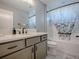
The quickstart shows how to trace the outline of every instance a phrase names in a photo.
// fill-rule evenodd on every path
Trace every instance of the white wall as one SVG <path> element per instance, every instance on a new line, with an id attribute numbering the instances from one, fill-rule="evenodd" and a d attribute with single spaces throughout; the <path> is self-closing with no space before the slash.
<path id="1" fill-rule="evenodd" d="M 38 32 L 47 32 L 47 19 L 46 16 L 47 18 L 46 9 L 47 8 L 45 4 L 44 4 L 38 0 L 35 0 L 36 8 L 36 17 L 37 29 Z"/>
<path id="2" fill-rule="evenodd" d="M 0 3 L 0 9 L 4 9 L 10 11 L 14 12 L 13 13 L 13 25 L 16 29 L 18 27 L 17 24 L 18 23 L 24 24 L 25 22 L 26 19 L 27 21 L 27 13 L 21 10 L 13 8 L 7 5 L 3 4 Z"/>

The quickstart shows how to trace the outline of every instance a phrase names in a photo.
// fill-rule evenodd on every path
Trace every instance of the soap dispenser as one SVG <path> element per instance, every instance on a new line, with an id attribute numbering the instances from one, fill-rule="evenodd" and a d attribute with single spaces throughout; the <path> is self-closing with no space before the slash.
<path id="1" fill-rule="evenodd" d="M 16 31 L 14 27 L 13 30 L 13 34 L 16 34 Z"/>
<path id="2" fill-rule="evenodd" d="M 24 29 L 26 28 L 22 28 L 22 34 L 24 34 Z"/>

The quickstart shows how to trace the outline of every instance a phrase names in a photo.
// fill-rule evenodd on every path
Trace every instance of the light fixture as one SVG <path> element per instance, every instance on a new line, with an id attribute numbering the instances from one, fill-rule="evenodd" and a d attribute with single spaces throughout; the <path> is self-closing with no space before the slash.
<path id="1" fill-rule="evenodd" d="M 34 6 L 34 1 L 32 0 L 24 0 L 22 1 L 26 2 L 31 5 Z"/>

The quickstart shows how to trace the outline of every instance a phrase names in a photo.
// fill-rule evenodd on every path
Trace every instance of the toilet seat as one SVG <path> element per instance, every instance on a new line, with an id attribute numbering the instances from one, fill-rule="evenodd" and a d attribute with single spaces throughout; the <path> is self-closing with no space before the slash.
<path id="1" fill-rule="evenodd" d="M 48 44 L 48 55 L 56 56 L 56 45 L 57 45 L 55 41 L 49 41 L 47 42 Z"/>
<path id="2" fill-rule="evenodd" d="M 47 44 L 48 42 L 48 47 L 53 47 L 57 45 L 55 41 L 48 41 Z"/>

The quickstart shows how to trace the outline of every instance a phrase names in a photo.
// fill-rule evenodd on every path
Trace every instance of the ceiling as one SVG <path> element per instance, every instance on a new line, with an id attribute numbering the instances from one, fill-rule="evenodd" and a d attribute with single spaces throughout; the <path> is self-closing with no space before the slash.
<path id="1" fill-rule="evenodd" d="M 61 3 L 66 3 L 75 1 L 79 1 L 79 0 L 40 0 L 43 2 L 48 5 L 51 3 L 54 4 L 59 3 L 63 4 Z"/>
<path id="2" fill-rule="evenodd" d="M 0 0 L 0 3 L 7 5 L 11 7 L 19 9 L 25 11 L 30 11 L 35 9 L 34 6 L 32 6 L 26 2 L 23 2 L 23 0 Z M 46 4 L 48 9 L 52 9 L 52 8 L 62 5 L 60 4 L 65 4 L 69 3 L 73 1 L 79 1 L 79 0 L 39 0 L 41 1 L 45 4 Z"/>
<path id="3" fill-rule="evenodd" d="M 46 4 L 49 4 L 51 2 L 55 2 L 57 0 L 39 0 Z"/>
<path id="4" fill-rule="evenodd" d="M 11 7 L 25 11 L 29 11 L 34 9 L 34 6 L 29 5 L 27 2 L 23 2 L 23 0 L 0 0 L 0 3 L 3 4 L 7 5 Z M 46 4 L 48 4 L 52 1 L 54 2 L 55 0 L 39 0 Z"/>
<path id="5" fill-rule="evenodd" d="M 19 9 L 24 11 L 28 11 L 34 9 L 34 7 L 26 2 L 25 2 L 21 0 L 0 0 L 0 3 L 3 4 L 7 5 L 13 8 Z"/>
<path id="6" fill-rule="evenodd" d="M 79 0 L 40 0 L 47 5 L 47 11 L 48 11 L 55 8 L 65 5 L 76 2 L 79 2 Z"/>

